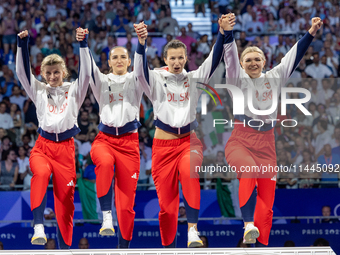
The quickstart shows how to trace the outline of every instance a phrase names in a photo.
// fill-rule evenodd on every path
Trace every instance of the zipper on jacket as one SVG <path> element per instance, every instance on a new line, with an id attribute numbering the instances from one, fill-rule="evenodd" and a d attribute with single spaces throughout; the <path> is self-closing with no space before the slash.
<path id="1" fill-rule="evenodd" d="M 58 142 L 59 141 L 57 132 L 56 134 L 56 141 Z"/>
<path id="2" fill-rule="evenodd" d="M 116 135 L 118 136 L 119 135 L 118 131 L 118 127 L 116 127 Z"/>

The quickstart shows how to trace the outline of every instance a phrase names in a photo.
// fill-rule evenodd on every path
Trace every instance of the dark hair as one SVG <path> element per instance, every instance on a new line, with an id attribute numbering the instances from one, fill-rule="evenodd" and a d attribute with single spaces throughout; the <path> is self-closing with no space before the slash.
<path id="1" fill-rule="evenodd" d="M 165 59 L 166 57 L 167 59 L 167 53 L 169 49 L 173 49 L 182 48 L 185 50 L 185 54 L 187 57 L 187 49 L 186 45 L 182 42 L 178 40 L 171 40 L 164 48 L 163 54 Z"/>
<path id="2" fill-rule="evenodd" d="M 310 110 L 311 105 L 314 105 L 317 110 L 317 105 L 313 102 L 311 102 L 308 106 L 308 110 Z"/>
<path id="3" fill-rule="evenodd" d="M 320 120 L 319 122 L 321 127 L 325 130 L 327 130 L 328 124 L 326 120 Z"/>
<path id="4" fill-rule="evenodd" d="M 2 154 L 3 158 L 2 160 L 4 161 L 7 160 L 10 153 L 11 152 L 13 151 L 16 155 L 17 154 L 15 150 L 12 148 L 9 149 L 4 151 L 3 152 L 3 156 Z"/>
<path id="5" fill-rule="evenodd" d="M 319 238 L 315 240 L 313 244 L 313 246 L 329 246 L 329 242 L 325 239 L 323 238 Z"/>
<path id="6" fill-rule="evenodd" d="M 289 240 L 288 240 L 284 243 L 284 247 L 295 247 L 296 246 L 294 242 L 295 241 Z"/>
<path id="7" fill-rule="evenodd" d="M 200 235 L 200 238 L 202 238 L 202 237 L 206 239 L 206 247 L 209 247 L 209 242 L 207 237 L 203 235 Z"/>

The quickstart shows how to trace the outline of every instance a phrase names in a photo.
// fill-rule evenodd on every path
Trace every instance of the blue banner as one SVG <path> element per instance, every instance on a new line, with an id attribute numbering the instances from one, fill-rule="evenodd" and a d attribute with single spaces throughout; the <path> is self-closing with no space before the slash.
<path id="1" fill-rule="evenodd" d="M 269 247 L 283 247 L 285 241 L 290 240 L 294 241 L 297 246 L 311 246 L 317 238 L 321 237 L 328 240 L 333 250 L 340 254 L 340 224 L 274 224 L 272 228 L 269 243 Z M 201 234 L 207 236 L 209 243 L 209 247 L 236 247 L 238 242 L 243 234 L 243 225 L 199 225 L 199 230 Z M 13 225 L 0 228 L 0 239 L 3 243 L 6 250 L 15 249 L 43 249 L 43 246 L 33 246 L 30 242 L 33 232 L 33 228 L 27 227 L 18 227 Z M 73 242 L 71 248 L 74 249 L 78 248 L 78 243 L 81 238 L 85 237 L 89 240 L 90 248 L 94 249 L 99 248 L 117 248 L 117 237 L 103 237 L 98 234 L 101 225 L 96 225 L 86 224 L 85 226 L 74 226 Z M 132 240 L 130 248 L 161 248 L 161 240 L 158 226 L 135 226 Z M 186 247 L 187 237 L 187 225 L 179 225 L 177 236 L 177 247 L 182 248 Z M 55 227 L 45 227 L 47 237 L 56 239 L 56 231 Z"/>
<path id="2" fill-rule="evenodd" d="M 273 208 L 274 216 L 322 216 L 321 210 L 323 205 L 329 205 L 332 209 L 332 215 L 340 216 L 340 189 L 298 189 L 294 190 L 278 189 L 276 191 L 274 206 Z M 30 192 L 26 191 L 22 192 L 18 191 L 2 191 L 0 194 L 0 220 L 31 220 L 33 217 L 30 207 Z M 134 209 L 136 213 L 136 218 L 158 218 L 159 206 L 156 191 L 137 191 L 136 200 Z M 221 214 L 216 195 L 216 190 L 201 190 L 201 202 L 200 217 L 221 217 Z M 75 192 L 75 219 L 82 219 L 81 205 L 78 191 Z M 47 203 L 47 207 L 54 208 L 53 192 L 48 190 Z M 153 225 L 158 224 L 157 222 L 149 222 L 148 225 Z M 5 225 L 1 223 L 0 227 Z M 182 202 L 182 194 L 181 199 Z"/>

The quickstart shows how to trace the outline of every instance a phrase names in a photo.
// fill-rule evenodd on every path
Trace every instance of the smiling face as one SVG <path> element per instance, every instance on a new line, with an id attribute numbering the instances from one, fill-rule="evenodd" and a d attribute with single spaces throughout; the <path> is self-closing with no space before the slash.
<path id="1" fill-rule="evenodd" d="M 131 64 L 131 60 L 129 57 L 128 52 L 125 48 L 121 47 L 117 47 L 117 48 L 112 49 L 110 53 L 110 59 L 108 60 L 108 64 L 112 70 L 113 74 L 118 75 L 123 75 L 127 73 L 127 69 L 130 65 Z"/>
<path id="2" fill-rule="evenodd" d="M 64 73 L 62 66 L 59 64 L 55 64 L 57 65 L 50 65 L 45 66 L 43 71 L 42 74 L 42 75 L 48 84 L 52 87 L 57 87 L 62 85 L 63 83 L 63 79 L 65 75 L 65 71 Z"/>
<path id="3" fill-rule="evenodd" d="M 174 74 L 178 74 L 182 73 L 183 70 L 187 59 L 186 53 L 184 48 L 181 47 L 177 48 L 169 48 L 167 52 L 167 57 L 163 59 L 169 68 L 169 72 Z"/>
<path id="4" fill-rule="evenodd" d="M 265 61 L 260 53 L 256 52 L 250 52 L 246 54 L 245 54 L 242 60 L 241 61 L 241 65 L 244 69 L 247 74 L 252 78 L 257 78 L 261 76 L 261 73 L 265 65 Z"/>

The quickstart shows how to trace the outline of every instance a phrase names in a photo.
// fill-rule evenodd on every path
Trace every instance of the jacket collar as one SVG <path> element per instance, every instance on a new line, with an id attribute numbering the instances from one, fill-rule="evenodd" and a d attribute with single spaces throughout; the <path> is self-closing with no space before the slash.
<path id="1" fill-rule="evenodd" d="M 159 68 L 155 68 L 155 70 L 156 70 L 160 73 L 168 80 L 173 80 L 180 81 L 185 79 L 186 77 L 187 79 L 187 72 L 184 68 L 183 71 L 179 74 L 174 74 L 169 72 L 168 70 L 169 70 L 168 66 L 164 66 L 166 67 Z"/>

